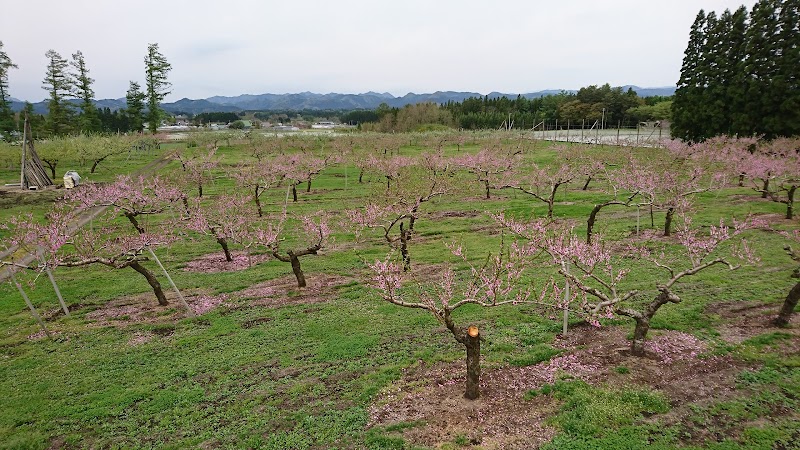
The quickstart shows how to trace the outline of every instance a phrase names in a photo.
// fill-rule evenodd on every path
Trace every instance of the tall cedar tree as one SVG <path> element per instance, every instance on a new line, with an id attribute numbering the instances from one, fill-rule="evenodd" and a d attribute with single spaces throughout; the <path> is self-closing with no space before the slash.
<path id="1" fill-rule="evenodd" d="M 748 117 L 751 134 L 763 134 L 768 138 L 775 137 L 775 131 L 771 123 L 771 117 L 777 113 L 774 102 L 771 83 L 775 75 L 776 61 L 778 57 L 775 40 L 778 24 L 775 0 L 762 1 L 756 3 L 751 12 L 747 35 L 747 52 L 745 64 L 745 72 L 748 76 L 747 94 L 746 94 Z"/>
<path id="2" fill-rule="evenodd" d="M 71 117 L 73 113 L 67 100 L 72 91 L 72 81 L 67 71 L 68 63 L 60 54 L 51 49 L 46 52 L 46 56 L 49 61 L 47 67 L 46 77 L 43 82 L 43 89 L 49 92 L 49 97 L 48 106 L 49 112 L 47 116 L 46 127 L 47 131 L 54 135 L 60 135 L 67 134 L 70 130 Z"/>
<path id="3" fill-rule="evenodd" d="M 744 6 L 732 14 L 726 10 L 719 18 L 712 12 L 707 15 L 701 10 L 692 26 L 673 106 L 672 136 L 695 142 L 723 134 L 745 136 L 762 135 L 768 139 L 800 134 L 800 46 L 800 0 L 760 0 L 755 4 L 748 17 Z"/>
<path id="4" fill-rule="evenodd" d="M 709 28 L 709 37 L 706 45 L 712 50 L 707 59 L 715 69 L 708 74 L 708 88 L 705 92 L 704 104 L 711 105 L 710 112 L 706 126 L 708 130 L 704 135 L 708 137 L 721 133 L 731 134 L 731 119 L 734 112 L 731 107 L 735 98 L 731 89 L 735 74 L 742 72 L 741 62 L 744 51 L 744 29 L 734 30 L 734 15 L 727 8 L 714 24 L 713 28 Z M 744 24 L 745 17 L 737 17 Z"/>
<path id="5" fill-rule="evenodd" d="M 776 133 L 782 136 L 793 136 L 800 135 L 800 0 L 787 0 L 782 3 L 779 18 L 780 31 L 778 37 L 780 57 L 777 62 L 776 73 L 773 83 L 775 99 L 779 102 L 778 115 L 782 121 Z"/>
<path id="6" fill-rule="evenodd" d="M 0 133 L 2 137 L 9 140 L 11 139 L 10 132 L 15 130 L 14 115 L 10 106 L 10 96 L 8 92 L 8 78 L 9 70 L 17 67 L 3 50 L 3 44 L 0 40 Z"/>
<path id="7" fill-rule="evenodd" d="M 700 72 L 700 63 L 702 56 L 702 50 L 705 42 L 704 29 L 706 22 L 706 16 L 704 11 L 700 10 L 690 30 L 689 41 L 684 56 L 681 72 L 673 102 L 673 121 L 671 129 L 673 135 L 690 141 L 700 140 L 702 132 L 699 128 L 702 108 L 701 100 L 703 93 L 704 81 Z"/>
<path id="8" fill-rule="evenodd" d="M 148 128 L 151 133 L 155 134 L 163 113 L 160 108 L 159 103 L 170 93 L 169 89 L 171 85 L 167 80 L 167 74 L 171 70 L 171 66 L 163 55 L 158 50 L 158 44 L 149 44 L 147 55 L 144 60 L 146 67 L 146 76 L 145 93 L 147 101 L 148 111 L 146 117 Z"/>
<path id="9" fill-rule="evenodd" d="M 141 91 L 139 83 L 131 81 L 126 96 L 127 107 L 125 111 L 127 118 L 127 122 L 131 130 L 141 134 L 144 129 L 144 110 L 145 106 L 144 101 L 146 97 L 144 93 Z"/>
<path id="10" fill-rule="evenodd" d="M 70 64 L 75 71 L 72 75 L 73 92 L 72 95 L 81 100 L 79 107 L 81 112 L 77 122 L 81 133 L 93 133 L 100 132 L 102 126 L 98 112 L 94 104 L 94 92 L 91 87 L 95 80 L 89 77 L 89 70 L 86 65 L 84 57 L 81 51 L 77 51 L 72 57 Z"/>

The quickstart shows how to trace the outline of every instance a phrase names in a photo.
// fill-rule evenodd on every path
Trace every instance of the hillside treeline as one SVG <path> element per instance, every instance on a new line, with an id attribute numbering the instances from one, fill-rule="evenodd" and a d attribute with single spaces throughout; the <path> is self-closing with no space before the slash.
<path id="1" fill-rule="evenodd" d="M 451 101 L 441 105 L 429 103 L 406 106 L 402 108 L 392 108 L 385 104 L 373 111 L 354 111 L 340 116 L 342 122 L 355 122 L 372 131 L 391 132 L 414 131 L 435 128 L 439 126 L 467 129 L 495 129 L 511 125 L 515 128 L 532 128 L 543 121 L 551 126 L 556 121 L 563 127 L 589 127 L 596 122 L 607 127 L 633 126 L 642 121 L 667 120 L 671 119 L 671 97 L 639 97 L 635 91 L 606 84 L 602 86 L 590 86 L 582 88 L 576 93 L 563 92 L 538 98 L 526 98 L 520 95 L 513 99 L 506 97 L 472 97 L 460 102 Z"/>

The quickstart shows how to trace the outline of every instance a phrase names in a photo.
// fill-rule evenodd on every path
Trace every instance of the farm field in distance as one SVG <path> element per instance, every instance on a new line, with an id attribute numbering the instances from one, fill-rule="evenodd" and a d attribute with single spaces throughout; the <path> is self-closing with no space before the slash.
<path id="1" fill-rule="evenodd" d="M 558 143 L 533 139 L 528 132 L 506 131 L 272 136 L 228 133 L 188 133 L 186 140 L 112 155 L 89 174 L 92 162 L 76 155 L 58 162 L 56 184 L 65 170 L 77 170 L 84 178 L 77 188 L 30 192 L 0 191 L 0 245 L 12 246 L 21 223 L 44 224 L 53 203 L 70 205 L 59 217 L 74 219 L 70 208 L 110 205 L 100 216 L 51 249 L 52 271 L 71 314 L 64 315 L 45 272 L 19 269 L 15 274 L 53 338 L 42 333 L 13 282 L 0 283 L 0 448 L 530 449 L 792 449 L 800 443 L 800 335 L 796 310 L 785 327 L 772 324 L 797 279 L 791 278 L 798 264 L 783 248 L 796 246 L 798 223 L 788 196 L 798 158 L 778 152 L 797 149 L 796 139 L 764 144 L 763 161 L 731 158 L 750 143 L 713 140 L 703 148 L 665 142 L 659 149 Z M 465 399 L 467 326 L 480 330 L 479 397 Z M 19 182 L 19 147 L 0 146 L 0 184 Z M 115 257 L 120 269 L 99 263 L 66 267 L 129 242 Z M 160 305 L 154 285 L 128 264 L 134 259 L 157 277 L 168 305 Z M 645 313 L 662 296 L 641 337 L 633 316 Z M 153 250 L 188 304 L 188 311 L 148 250 Z M 788 170 L 766 176 L 757 164 L 777 162 Z M 136 230 L 124 213 L 135 207 Z M 20 259 L 30 242 L 12 254 Z"/>

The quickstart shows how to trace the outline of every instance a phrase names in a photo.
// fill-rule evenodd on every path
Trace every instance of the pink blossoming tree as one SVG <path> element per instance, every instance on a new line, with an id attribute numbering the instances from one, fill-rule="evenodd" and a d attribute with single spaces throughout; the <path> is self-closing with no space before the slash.
<path id="1" fill-rule="evenodd" d="M 272 220 L 261 224 L 250 224 L 247 231 L 249 240 L 252 244 L 266 248 L 274 258 L 282 262 L 290 263 L 300 289 L 307 286 L 305 275 L 300 264 L 300 258 L 309 255 L 318 255 L 318 252 L 330 244 L 331 229 L 325 214 L 320 212 L 312 216 L 303 216 L 299 217 L 300 227 L 296 227 L 294 222 L 288 222 L 285 209 L 283 215 L 276 220 Z M 290 249 L 281 249 L 287 234 L 292 234 L 300 246 Z"/>
<path id="2" fill-rule="evenodd" d="M 376 195 L 375 200 L 368 202 L 365 207 L 345 211 L 352 225 L 355 226 L 357 236 L 363 229 L 370 228 L 382 230 L 384 240 L 391 248 L 399 250 L 402 256 L 404 272 L 410 270 L 411 260 L 408 244 L 412 238 L 419 214 L 422 205 L 452 190 L 452 162 L 440 154 L 424 154 L 420 159 L 422 165 L 417 167 L 407 166 L 402 172 L 398 169 L 398 173 L 408 174 L 408 182 L 396 187 L 394 191 L 384 191 L 382 195 Z"/>
<path id="3" fill-rule="evenodd" d="M 506 248 L 502 248 L 498 254 L 489 256 L 483 266 L 475 267 L 470 264 L 460 246 L 451 246 L 452 253 L 462 261 L 470 266 L 469 280 L 459 280 L 459 276 L 449 267 L 444 270 L 439 282 L 427 283 L 413 281 L 410 274 L 402 270 L 401 265 L 391 261 L 390 256 L 369 265 L 374 275 L 372 284 L 378 291 L 382 299 L 398 306 L 425 310 L 432 314 L 453 336 L 456 341 L 464 346 L 466 351 L 466 381 L 465 398 L 472 400 L 479 397 L 480 367 L 480 331 L 476 326 L 458 327 L 453 318 L 453 312 L 462 306 L 470 304 L 485 307 L 495 307 L 507 305 L 534 304 L 549 308 L 553 306 L 550 300 L 561 296 L 557 288 L 552 292 L 542 289 L 537 296 L 530 286 L 524 286 L 520 281 L 525 269 L 530 247 L 513 244 Z M 416 289 L 405 289 L 406 284 L 412 284 Z"/>
<path id="4" fill-rule="evenodd" d="M 455 159 L 455 164 L 461 167 L 469 173 L 473 174 L 478 182 L 482 184 L 485 191 L 485 197 L 488 201 L 491 197 L 490 189 L 504 185 L 503 181 L 507 172 L 511 171 L 519 162 L 518 154 L 510 154 L 506 152 L 485 148 L 474 154 L 466 154 L 461 155 Z"/>
<path id="5" fill-rule="evenodd" d="M 719 226 L 711 226 L 708 236 L 702 235 L 691 227 L 691 220 L 682 214 L 683 225 L 675 235 L 683 255 L 672 262 L 663 254 L 654 255 L 643 245 L 630 246 L 612 251 L 611 244 L 598 239 L 590 243 L 578 238 L 571 229 L 554 230 L 545 228 L 542 221 L 522 223 L 499 214 L 495 219 L 502 225 L 528 239 L 530 243 L 548 254 L 558 269 L 558 273 L 583 296 L 581 307 L 590 316 L 590 322 L 599 325 L 597 318 L 605 317 L 610 318 L 615 314 L 627 316 L 635 321 L 634 335 L 631 346 L 631 354 L 638 356 L 643 356 L 646 336 L 650 327 L 650 321 L 660 308 L 667 303 L 679 303 L 683 300 L 673 289 L 681 280 L 717 265 L 725 266 L 730 270 L 738 269 L 741 265 L 732 263 L 732 257 L 750 263 L 758 261 L 743 238 L 727 256 L 720 248 L 720 244 L 737 237 L 746 230 L 764 226 L 763 222 L 752 218 L 742 221 L 733 221 L 734 227 L 727 226 L 721 220 Z M 634 260 L 646 262 L 665 272 L 667 276 L 655 286 L 659 294 L 640 311 L 625 304 L 639 294 L 638 290 L 622 288 L 621 283 L 629 273 L 627 261 Z"/>
<path id="6" fill-rule="evenodd" d="M 188 202 L 186 213 L 181 222 L 183 226 L 190 230 L 213 237 L 221 247 L 227 262 L 234 262 L 229 247 L 230 243 L 247 241 L 244 232 L 248 223 L 256 219 L 246 208 L 247 199 L 241 196 L 221 195 L 207 202 L 201 202 L 198 198 Z"/>

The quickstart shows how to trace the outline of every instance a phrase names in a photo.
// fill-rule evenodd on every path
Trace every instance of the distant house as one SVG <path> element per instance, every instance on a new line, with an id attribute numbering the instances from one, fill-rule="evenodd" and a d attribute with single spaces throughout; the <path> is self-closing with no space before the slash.
<path id="1" fill-rule="evenodd" d="M 312 129 L 332 129 L 337 125 L 333 122 L 327 121 L 321 121 L 316 123 L 311 126 Z"/>

